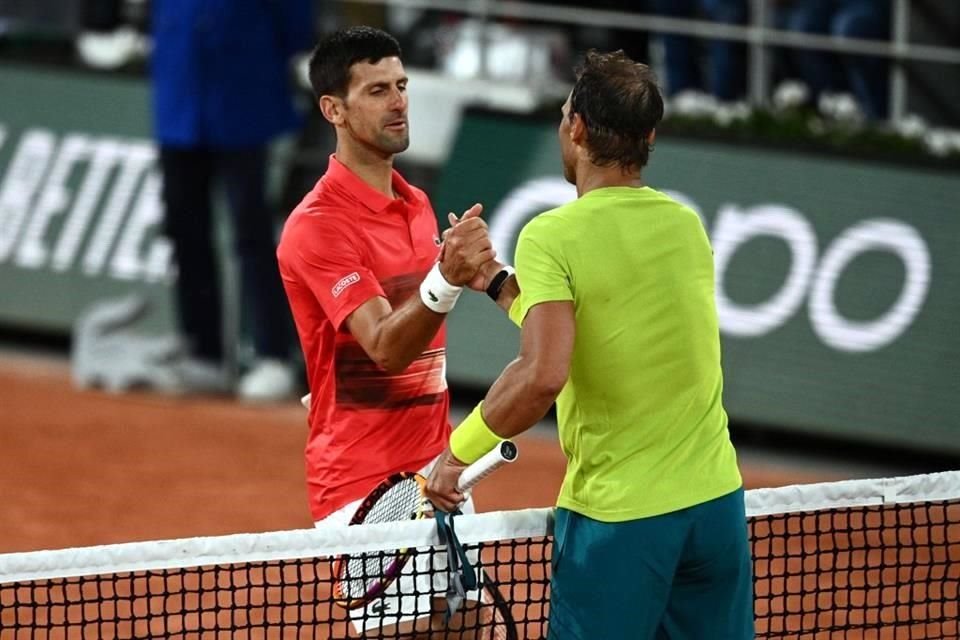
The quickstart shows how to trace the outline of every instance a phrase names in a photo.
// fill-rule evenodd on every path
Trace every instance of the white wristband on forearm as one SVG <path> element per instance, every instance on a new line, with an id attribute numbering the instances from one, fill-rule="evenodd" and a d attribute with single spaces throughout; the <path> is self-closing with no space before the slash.
<path id="1" fill-rule="evenodd" d="M 462 291 L 462 287 L 449 284 L 445 279 L 439 269 L 439 264 L 435 264 L 420 285 L 420 296 L 425 306 L 435 312 L 445 314 L 450 312 L 453 308 Z"/>

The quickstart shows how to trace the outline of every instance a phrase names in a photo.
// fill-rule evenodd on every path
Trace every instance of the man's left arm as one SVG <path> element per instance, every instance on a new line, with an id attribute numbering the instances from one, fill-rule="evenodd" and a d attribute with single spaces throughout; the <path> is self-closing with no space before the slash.
<path id="1" fill-rule="evenodd" d="M 427 495 L 437 508 L 447 511 L 455 509 L 465 497 L 456 490 L 456 483 L 463 470 L 472 462 L 494 447 L 499 440 L 513 437 L 529 429 L 545 415 L 565 385 L 569 375 L 575 336 L 575 318 L 573 301 L 564 300 L 539 303 L 532 307 L 526 315 L 521 328 L 521 343 L 518 357 L 508 365 L 490 389 L 484 400 L 454 432 L 450 446 L 443 453 L 428 481 Z"/>

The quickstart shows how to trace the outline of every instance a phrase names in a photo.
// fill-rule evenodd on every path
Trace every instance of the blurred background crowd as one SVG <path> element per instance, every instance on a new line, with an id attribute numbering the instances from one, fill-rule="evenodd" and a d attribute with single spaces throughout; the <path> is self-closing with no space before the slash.
<path id="1" fill-rule="evenodd" d="M 410 65 L 441 69 L 458 77 L 482 75 L 544 82 L 544 73 L 569 80 L 571 61 L 588 48 L 623 49 L 636 59 L 655 63 L 671 97 L 693 91 L 724 102 L 773 97 L 778 87 L 802 85 L 802 101 L 827 111 L 832 98 L 849 98 L 851 107 L 868 119 L 881 120 L 890 115 L 890 53 L 856 56 L 856 41 L 845 52 L 837 39 L 946 47 L 956 44 L 957 18 L 955 4 L 938 0 L 700 0 L 604 0 L 582 8 L 577 0 L 522 2 L 513 8 L 481 3 L 460 8 L 452 2 L 344 2 L 312 0 L 291 0 L 289 9 L 281 2 L 205 4 L 205 16 L 191 15 L 190 3 L 166 3 L 161 0 L 69 0 L 62 2 L 3 0 L 0 4 L 0 28 L 8 54 L 26 40 L 44 38 L 48 56 L 60 44 L 73 43 L 80 60 L 93 68 L 118 69 L 145 58 L 173 15 L 184 26 L 198 27 L 208 17 L 211 33 L 228 26 L 229 17 L 222 12 L 252 15 L 251 11 L 297 13 L 297 26 L 313 36 L 346 23 L 364 21 L 388 28 L 400 38 Z M 764 97 L 751 92 L 749 46 L 761 41 L 768 47 L 762 84 L 773 89 Z M 935 81 L 913 85 L 916 93 L 926 94 L 922 112 L 933 111 L 935 119 L 952 116 L 946 100 L 937 100 Z M 818 35 L 834 40 L 790 38 L 788 34 Z M 281 32 L 288 25 L 276 24 L 278 38 L 302 36 Z M 478 51 L 486 46 L 489 55 L 482 62 Z M 909 58 L 898 60 L 898 66 L 912 66 Z M 929 78 L 930 69 L 912 75 Z M 772 30 L 758 36 L 757 27 Z"/>
<path id="2" fill-rule="evenodd" d="M 276 270 L 275 242 L 284 218 L 324 170 L 333 145 L 330 129 L 315 110 L 304 77 L 304 61 L 318 35 L 353 23 L 384 27 L 401 40 L 411 81 L 412 146 L 399 160 L 404 173 L 433 196 L 438 213 L 457 206 L 468 182 L 455 167 L 465 158 L 483 168 L 530 150 L 502 146 L 493 156 L 481 155 L 480 134 L 464 134 L 463 115 L 479 108 L 508 116 L 499 132 L 546 112 L 553 123 L 584 51 L 621 49 L 654 67 L 669 99 L 665 126 L 683 140 L 727 144 L 718 162 L 735 165 L 740 142 L 793 154 L 797 150 L 869 163 L 888 162 L 933 176 L 935 186 L 910 186 L 914 175 L 877 173 L 857 186 L 870 193 L 877 184 L 916 196 L 916 208 L 939 216 L 959 194 L 943 186 L 956 171 L 960 142 L 960 4 L 949 0 L 595 0 L 500 2 L 336 0 L 0 0 L 0 282 L 4 289 L 0 326 L 6 345 L 34 341 L 71 348 L 76 382 L 120 389 L 142 384 L 165 391 L 232 394 L 250 401 L 286 400 L 305 390 L 300 355 Z M 864 210 L 910 214 L 910 206 L 878 195 L 872 200 L 833 191 L 785 160 L 768 175 L 737 186 L 737 196 L 716 201 L 716 209 L 750 204 L 757 188 L 771 188 L 764 201 L 788 199 L 780 179 L 800 170 L 796 191 L 821 200 L 804 203 L 823 250 L 844 228 L 818 222 L 811 208 L 848 209 L 855 199 Z M 901 297 L 857 291 L 866 311 L 839 310 L 866 326 L 890 309 L 921 323 L 927 306 L 901 312 Z M 913 284 L 911 264 L 893 240 L 881 239 L 868 246 L 903 258 L 895 283 Z M 479 389 L 489 382 L 465 365 L 450 372 L 452 382 Z M 934 251 L 934 282 L 955 291 L 955 267 L 939 268 Z M 556 191 L 542 186 L 523 206 L 548 208 Z M 125 187 L 119 167 L 142 155 L 143 168 Z M 818 356 L 825 364 L 859 350 L 822 339 L 836 349 Z M 806 328 L 779 347 L 799 354 L 812 331 Z M 805 419 L 757 409 L 757 421 L 801 422 Z M 726 346 L 760 334 L 728 325 Z M 722 192 L 730 181 L 688 186 L 692 193 Z M 671 167 L 670 143 L 658 138 L 659 167 Z M 956 365 L 952 343 L 939 353 L 942 366 Z M 452 327 L 451 363 L 458 359 L 456 343 L 467 331 Z M 765 285 L 744 307 L 771 296 L 777 287 Z M 694 179 L 716 170 L 686 161 Z M 694 196 L 706 221 L 712 196 Z M 661 182 L 683 182 L 684 173 L 673 168 Z M 866 423 L 883 409 L 858 406 Z M 749 369 L 734 347 L 727 362 Z M 918 220 L 912 220 L 928 243 L 936 240 Z M 93 185 L 114 185 L 108 195 L 95 195 Z M 490 197 L 516 206 L 505 190 Z M 757 380 L 772 380 L 767 370 L 756 368 Z M 811 418 L 828 428 L 834 417 Z M 156 319 L 158 306 L 172 317 Z"/>

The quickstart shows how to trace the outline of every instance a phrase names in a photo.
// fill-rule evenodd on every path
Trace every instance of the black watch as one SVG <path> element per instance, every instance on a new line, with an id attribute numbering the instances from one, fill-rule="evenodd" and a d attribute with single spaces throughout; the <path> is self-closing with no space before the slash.
<path id="1" fill-rule="evenodd" d="M 504 266 L 491 280 L 486 290 L 487 295 L 495 302 L 496 302 L 504 285 L 509 277 L 515 273 L 515 270 L 509 266 Z"/>

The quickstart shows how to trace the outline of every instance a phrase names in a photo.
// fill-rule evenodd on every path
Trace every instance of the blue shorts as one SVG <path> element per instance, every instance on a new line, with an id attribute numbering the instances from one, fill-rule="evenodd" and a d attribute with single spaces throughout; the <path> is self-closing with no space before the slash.
<path id="1" fill-rule="evenodd" d="M 625 639 L 636 640 L 752 640 L 754 636 L 753 591 L 743 489 L 717 499 L 665 515 L 607 524 L 559 507 L 556 512 L 549 622 L 549 640 Z"/>

